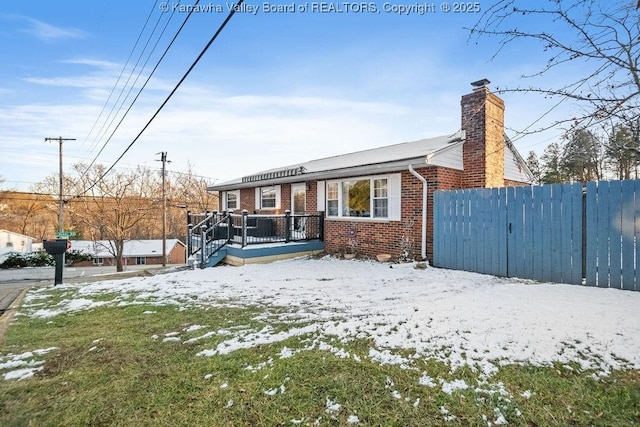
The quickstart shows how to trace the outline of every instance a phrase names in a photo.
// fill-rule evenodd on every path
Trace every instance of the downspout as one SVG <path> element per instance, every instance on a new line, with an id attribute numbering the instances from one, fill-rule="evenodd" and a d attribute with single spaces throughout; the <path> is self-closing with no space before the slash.
<path id="1" fill-rule="evenodd" d="M 427 206 L 428 184 L 426 179 L 422 176 L 416 172 L 410 163 L 408 166 L 408 171 L 421 181 L 423 185 L 423 192 L 422 215 L 422 228 L 421 251 L 421 259 L 426 261 L 426 248 L 427 226 Z M 426 156 L 426 163 L 429 164 L 430 156 Z"/>

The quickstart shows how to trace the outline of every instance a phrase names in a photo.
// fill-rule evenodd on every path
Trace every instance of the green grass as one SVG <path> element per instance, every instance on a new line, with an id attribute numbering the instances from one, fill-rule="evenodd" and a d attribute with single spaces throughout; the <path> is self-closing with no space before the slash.
<path id="1" fill-rule="evenodd" d="M 308 350 L 318 337 L 308 334 L 211 357 L 195 356 L 199 351 L 214 348 L 232 335 L 216 335 L 191 343 L 161 342 L 166 333 L 177 332 L 183 341 L 217 330 L 258 332 L 268 325 L 276 333 L 305 325 L 275 320 L 281 311 L 275 308 L 192 308 L 180 311 L 176 306 L 134 305 L 123 307 L 105 307 L 43 320 L 20 316 L 9 326 L 0 354 L 5 356 L 54 346 L 59 348 L 35 359 L 46 362 L 32 379 L 0 381 L 0 426 L 79 426 L 124 425 L 147 426 L 288 426 L 301 425 L 346 426 L 350 416 L 358 416 L 359 425 L 374 426 L 485 425 L 497 418 L 496 407 L 511 425 L 534 426 L 597 425 L 608 426 L 640 424 L 640 374 L 636 371 L 620 371 L 599 380 L 592 379 L 591 373 L 558 365 L 553 367 L 507 366 L 485 382 L 469 367 L 451 372 L 449 366 L 435 360 L 412 358 L 411 369 L 375 363 L 367 357 L 373 341 L 357 339 L 347 344 L 324 336 L 323 342 L 348 352 L 352 357 L 341 358 L 329 351 Z M 448 394 L 443 392 L 441 381 L 464 380 L 469 388 Z M 435 381 L 436 387 L 421 385 L 418 380 L 425 373 Z M 343 405 L 338 412 L 327 412 L 327 400 Z M 284 346 L 295 352 L 291 357 L 279 358 Z M 195 324 L 207 326 L 197 331 L 183 332 L 187 327 Z M 396 354 L 411 357 L 413 352 L 397 350 Z"/>

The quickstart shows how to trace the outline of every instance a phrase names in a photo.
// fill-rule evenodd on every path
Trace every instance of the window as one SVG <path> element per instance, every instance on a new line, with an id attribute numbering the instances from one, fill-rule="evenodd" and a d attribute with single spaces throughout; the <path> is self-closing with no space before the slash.
<path id="1" fill-rule="evenodd" d="M 276 209 L 276 192 L 275 188 L 271 187 L 269 188 L 261 188 L 261 209 Z"/>
<path id="2" fill-rule="evenodd" d="M 146 265 L 146 257 L 136 257 L 136 265 Z"/>
<path id="3" fill-rule="evenodd" d="M 387 179 L 374 179 L 374 189 L 373 212 L 373 216 L 377 218 L 384 218 L 388 217 L 388 183 Z"/>
<path id="4" fill-rule="evenodd" d="M 392 174 L 382 176 L 353 178 L 328 182 L 326 186 L 326 207 L 327 217 L 376 219 L 400 221 L 400 192 L 401 174 Z"/>
<path id="5" fill-rule="evenodd" d="M 371 199 L 370 180 L 358 180 L 356 181 L 342 181 L 342 217 L 371 217 Z"/>
<path id="6" fill-rule="evenodd" d="M 93 260 L 93 264 L 96 265 L 103 265 L 104 263 L 104 259 L 101 257 L 95 257 Z"/>
<path id="7" fill-rule="evenodd" d="M 271 210 L 280 209 L 281 191 L 281 185 L 274 185 L 276 186 L 259 187 L 255 189 L 255 208 L 258 209 Z"/>
<path id="8" fill-rule="evenodd" d="M 240 205 L 240 193 L 239 189 L 234 191 L 227 191 L 226 194 L 226 198 L 225 202 L 226 210 L 235 210 L 239 209 Z"/>
<path id="9" fill-rule="evenodd" d="M 327 216 L 338 216 L 338 184 L 336 183 L 331 183 L 327 185 Z"/>

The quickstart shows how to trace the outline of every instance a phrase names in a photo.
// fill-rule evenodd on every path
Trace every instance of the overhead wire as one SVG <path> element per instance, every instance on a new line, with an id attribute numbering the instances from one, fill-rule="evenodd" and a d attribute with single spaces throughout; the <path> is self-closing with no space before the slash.
<path id="1" fill-rule="evenodd" d="M 93 124 L 89 132 L 85 137 L 82 142 L 80 146 L 82 148 L 93 132 L 98 122 L 102 116 L 122 77 L 130 61 L 147 26 L 156 7 L 158 0 L 156 0 L 150 11 L 144 24 L 131 50 L 127 59 L 120 72 L 118 77 L 109 94 L 101 110 Z"/>
<path id="2" fill-rule="evenodd" d="M 234 7 L 230 8 L 228 15 L 202 50 L 182 77 L 154 113 L 141 130 L 121 154 L 113 163 L 93 184 L 76 196 L 79 197 L 85 194 L 97 185 L 115 166 L 139 139 L 146 130 L 172 97 L 186 79 L 221 33 L 231 19 L 239 9 L 244 0 L 238 0 Z M 196 9 L 194 8 L 190 8 L 189 16 Z"/>
<path id="3" fill-rule="evenodd" d="M 139 97 L 153 76 L 185 25 L 191 13 L 189 13 L 155 65 L 147 77 L 144 83 L 140 88 L 131 103 L 114 128 L 109 136 L 91 162 L 86 168 L 85 173 L 91 168 L 112 138 L 137 101 Z M 130 88 L 118 111 L 114 117 L 115 118 L 128 98 L 142 72 L 158 45 L 171 20 L 176 9 L 174 8 L 172 13 L 165 25 L 159 37 L 140 70 L 133 84 Z M 200 1 L 197 0 L 196 4 Z"/>
<path id="4" fill-rule="evenodd" d="M 138 66 L 161 22 L 164 14 L 160 15 L 133 67 L 126 81 L 112 107 L 110 112 L 93 142 L 91 152 L 95 148 L 108 132 L 128 98 L 150 58 L 161 39 L 176 9 L 173 10 L 155 44 L 144 63 L 139 69 Z M 138 72 L 136 77 L 131 85 L 129 84 L 136 71 L 138 68 Z M 126 90 L 127 92 L 126 96 L 119 102 Z"/>

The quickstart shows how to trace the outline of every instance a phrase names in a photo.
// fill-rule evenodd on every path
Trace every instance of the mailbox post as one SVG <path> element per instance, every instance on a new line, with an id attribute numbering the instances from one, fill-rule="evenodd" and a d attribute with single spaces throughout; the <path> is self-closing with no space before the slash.
<path id="1" fill-rule="evenodd" d="M 54 285 L 62 284 L 63 270 L 64 265 L 65 261 L 65 253 L 70 247 L 70 241 L 67 239 L 49 239 L 43 241 L 43 246 L 47 253 L 54 256 L 55 264 L 55 274 Z"/>

